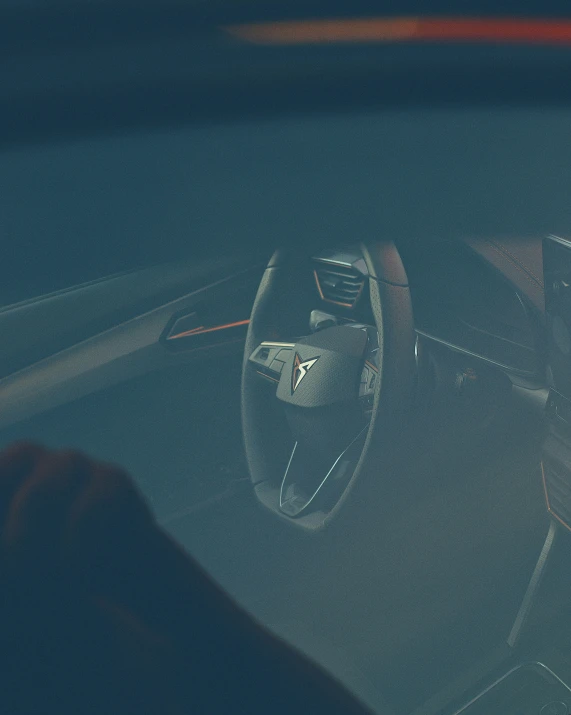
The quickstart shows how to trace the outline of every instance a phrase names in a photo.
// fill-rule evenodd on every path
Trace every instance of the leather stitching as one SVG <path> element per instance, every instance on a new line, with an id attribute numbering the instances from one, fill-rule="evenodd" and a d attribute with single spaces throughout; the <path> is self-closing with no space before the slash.
<path id="1" fill-rule="evenodd" d="M 488 239 L 488 243 L 491 245 L 497 246 L 501 251 L 506 253 L 513 261 L 521 266 L 543 287 L 543 280 L 536 275 L 523 261 L 515 256 L 502 244 L 496 244 Z"/>
<path id="2" fill-rule="evenodd" d="M 507 256 L 497 247 L 492 243 L 490 241 L 486 241 L 491 248 L 503 258 L 501 259 L 506 259 L 513 264 L 516 269 L 522 273 L 526 280 L 530 282 L 537 291 L 543 292 L 542 287 L 538 285 L 536 281 L 516 262 L 513 258 L 511 259 Z"/>

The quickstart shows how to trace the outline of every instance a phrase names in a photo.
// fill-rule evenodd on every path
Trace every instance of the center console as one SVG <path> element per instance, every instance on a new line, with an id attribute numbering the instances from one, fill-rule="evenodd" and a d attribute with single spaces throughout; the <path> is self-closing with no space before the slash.
<path id="1" fill-rule="evenodd" d="M 545 360 L 549 393 L 545 411 L 545 437 L 542 449 L 541 475 L 547 509 L 551 517 L 549 532 L 517 614 L 511 631 L 496 660 L 483 662 L 481 667 L 459 682 L 447 693 L 446 702 L 427 704 L 415 714 L 469 715 L 571 715 L 571 285 L 571 241 L 552 236 L 543 240 L 543 254 L 546 312 Z M 455 696 L 449 696 L 456 687 Z"/>

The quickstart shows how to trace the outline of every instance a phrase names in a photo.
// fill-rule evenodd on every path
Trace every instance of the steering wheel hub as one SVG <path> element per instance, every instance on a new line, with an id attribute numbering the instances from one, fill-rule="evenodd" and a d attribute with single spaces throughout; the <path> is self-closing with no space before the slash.
<path id="1" fill-rule="evenodd" d="M 285 363 L 277 389 L 277 396 L 282 402 L 304 408 L 325 407 L 357 399 L 360 379 L 368 337 L 365 329 L 357 329 L 347 326 L 334 326 L 308 336 L 295 344 Z"/>

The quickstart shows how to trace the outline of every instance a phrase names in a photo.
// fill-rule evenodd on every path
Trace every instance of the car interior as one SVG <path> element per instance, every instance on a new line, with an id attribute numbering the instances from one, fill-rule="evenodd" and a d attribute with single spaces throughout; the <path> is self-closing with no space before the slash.
<path id="1" fill-rule="evenodd" d="M 22 439 L 79 450 L 128 469 L 162 527 L 257 621 L 316 661 L 375 713 L 396 715 L 565 714 L 571 712 L 571 233 L 570 54 L 565 44 L 470 43 L 354 41 L 296 35 L 291 23 L 309 18 L 365 16 L 367 12 L 304 4 L 151 3 L 61 2 L 50 8 L 31 2 L 0 6 L 0 29 L 7 43 L 1 84 L 0 220 L 4 257 L 0 270 L 0 448 Z M 382 15 L 419 13 L 399 3 Z"/>

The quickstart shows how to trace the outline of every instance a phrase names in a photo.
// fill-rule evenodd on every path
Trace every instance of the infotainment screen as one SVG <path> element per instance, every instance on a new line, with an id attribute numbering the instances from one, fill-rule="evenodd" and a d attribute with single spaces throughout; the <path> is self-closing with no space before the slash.
<path id="1" fill-rule="evenodd" d="M 545 291 L 548 332 L 548 352 L 549 378 L 551 385 L 558 393 L 571 400 L 571 241 L 553 236 L 544 239 L 543 246 L 543 256 Z"/>

